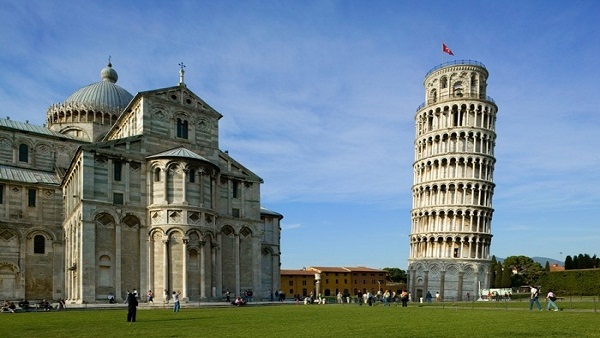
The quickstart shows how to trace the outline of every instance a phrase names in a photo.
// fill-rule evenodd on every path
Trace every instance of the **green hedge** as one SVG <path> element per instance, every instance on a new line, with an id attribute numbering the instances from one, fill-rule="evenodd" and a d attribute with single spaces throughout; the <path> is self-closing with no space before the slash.
<path id="1" fill-rule="evenodd" d="M 585 270 L 569 270 L 563 271 L 545 272 L 540 275 L 539 283 L 542 288 L 542 292 L 545 292 L 550 289 L 557 293 L 557 296 L 574 295 L 588 295 L 586 296 L 600 295 L 600 269 L 587 269 Z"/>

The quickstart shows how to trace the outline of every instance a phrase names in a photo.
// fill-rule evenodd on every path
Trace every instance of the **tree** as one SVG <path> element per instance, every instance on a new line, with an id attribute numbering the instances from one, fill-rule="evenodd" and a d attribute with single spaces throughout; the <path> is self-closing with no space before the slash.
<path id="1" fill-rule="evenodd" d="M 489 274 L 490 278 L 490 288 L 494 288 L 496 284 L 495 272 L 496 272 L 497 259 L 496 258 L 493 254 L 490 266 Z"/>
<path id="2" fill-rule="evenodd" d="M 577 269 L 583 269 L 584 267 L 585 262 L 584 260 L 584 256 L 583 254 L 579 254 L 577 257 Z"/>
<path id="3" fill-rule="evenodd" d="M 406 283 L 407 281 L 407 276 L 406 271 L 403 270 L 398 268 L 393 268 L 385 267 L 387 268 L 383 268 L 383 270 L 387 271 L 387 279 L 389 282 L 398 283 Z"/>
<path id="4" fill-rule="evenodd" d="M 573 261 L 572 257 L 569 254 L 567 257 L 566 255 L 564 266 L 565 264 L 565 270 L 572 270 L 574 268 Z"/>
<path id="5" fill-rule="evenodd" d="M 512 286 L 512 279 L 511 281 L 512 274 L 512 270 L 508 267 L 504 266 L 504 267 L 502 271 L 501 288 L 508 288 Z"/>
<path id="6" fill-rule="evenodd" d="M 550 266 L 549 261 L 546 261 L 544 269 L 544 271 L 548 272 L 549 270 L 550 272 Z"/>
<path id="7" fill-rule="evenodd" d="M 524 256 L 513 256 L 507 257 L 504 261 L 504 266 L 512 270 L 516 270 L 518 279 L 516 277 L 512 280 L 523 284 L 530 285 L 537 284 L 539 276 L 542 271 L 542 266 L 529 257 Z M 519 284 L 514 286 L 520 286 Z"/>
<path id="8" fill-rule="evenodd" d="M 565 260 L 565 270 L 584 269 L 591 269 L 600 267 L 600 259 L 595 254 L 592 257 L 588 254 L 581 254 L 577 255 L 574 255 L 572 259 L 571 256 L 567 256 Z"/>
<path id="9" fill-rule="evenodd" d="M 495 287 L 497 288 L 501 288 L 502 286 L 502 280 L 503 268 L 501 263 L 497 263 L 496 265 L 495 272 Z"/>

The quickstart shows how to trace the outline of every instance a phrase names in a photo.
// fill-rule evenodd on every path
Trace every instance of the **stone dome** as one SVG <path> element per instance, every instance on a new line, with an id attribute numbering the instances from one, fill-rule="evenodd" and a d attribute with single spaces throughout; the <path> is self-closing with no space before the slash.
<path id="1" fill-rule="evenodd" d="M 79 89 L 67 98 L 64 103 L 67 104 L 74 104 L 83 105 L 93 109 L 106 110 L 114 112 L 123 110 L 129 103 L 133 97 L 129 92 L 116 84 L 118 77 L 117 73 L 113 68 L 110 62 L 100 73 L 101 77 L 101 81 L 89 85 Z"/>

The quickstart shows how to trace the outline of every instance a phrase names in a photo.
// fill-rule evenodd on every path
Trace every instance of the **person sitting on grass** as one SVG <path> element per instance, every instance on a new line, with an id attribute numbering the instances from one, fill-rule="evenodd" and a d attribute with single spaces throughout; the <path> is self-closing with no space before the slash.
<path id="1" fill-rule="evenodd" d="M 58 304 L 56 308 L 57 311 L 60 311 L 65 310 L 66 306 L 65 301 L 61 298 L 60 300 L 59 298 Z"/>
<path id="2" fill-rule="evenodd" d="M 44 299 L 39 303 L 38 304 L 38 308 L 44 310 L 44 311 L 48 311 L 52 309 L 52 307 L 50 303 Z"/>
<path id="3" fill-rule="evenodd" d="M 232 303 L 232 305 L 238 306 L 242 306 L 246 304 L 246 300 L 239 296 L 235 298 L 235 299 Z"/>
<path id="4" fill-rule="evenodd" d="M 9 302 L 5 300 L 4 304 L 0 310 L 0 312 L 8 312 L 13 313 L 15 312 L 14 309 L 15 308 L 14 303 L 10 302 Z M 12 307 L 11 309 L 11 305 L 12 303 Z"/>
<path id="5" fill-rule="evenodd" d="M 24 300 L 18 303 L 19 307 L 20 307 L 25 310 L 27 310 L 30 306 L 29 307 L 29 303 L 26 299 L 22 299 Z"/>

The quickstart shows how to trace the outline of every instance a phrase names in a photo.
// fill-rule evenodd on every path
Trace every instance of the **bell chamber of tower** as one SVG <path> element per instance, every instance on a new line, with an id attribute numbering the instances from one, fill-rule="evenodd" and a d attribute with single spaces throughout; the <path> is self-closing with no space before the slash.
<path id="1" fill-rule="evenodd" d="M 497 107 L 494 101 L 486 94 L 488 71 L 482 63 L 469 60 L 459 60 L 439 65 L 428 72 L 424 79 L 425 102 L 419 106 L 415 115 L 415 131 L 413 175 L 410 246 L 408 265 L 410 291 L 418 297 L 424 297 L 428 291 L 434 294 L 438 291 L 443 300 L 461 300 L 478 295 L 480 289 L 489 287 L 490 247 L 491 242 L 492 198 L 494 189 L 493 174 L 495 164 L 494 149 L 496 138 L 495 127 Z"/>

